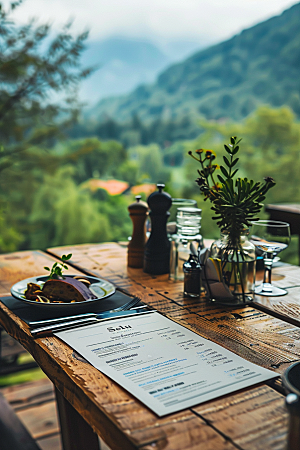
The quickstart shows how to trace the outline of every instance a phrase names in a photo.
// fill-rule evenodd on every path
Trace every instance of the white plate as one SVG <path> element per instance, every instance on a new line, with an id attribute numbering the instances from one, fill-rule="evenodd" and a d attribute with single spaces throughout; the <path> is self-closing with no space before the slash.
<path id="1" fill-rule="evenodd" d="M 22 280 L 15 284 L 11 289 L 11 294 L 16 298 L 26 303 L 37 307 L 48 308 L 69 309 L 67 310 L 75 309 L 79 308 L 85 305 L 101 301 L 105 299 L 115 293 L 115 288 L 113 284 L 105 280 L 99 278 L 83 275 L 82 278 L 87 279 L 91 284 L 89 288 L 97 298 L 95 299 L 90 299 L 83 302 L 65 303 L 43 303 L 32 300 L 26 299 L 24 295 L 27 288 L 27 283 L 33 283 L 38 284 L 42 287 L 44 283 L 48 280 L 48 276 L 42 276 L 34 277 Z M 68 275 L 63 278 L 71 278 L 78 277 L 78 275 Z"/>

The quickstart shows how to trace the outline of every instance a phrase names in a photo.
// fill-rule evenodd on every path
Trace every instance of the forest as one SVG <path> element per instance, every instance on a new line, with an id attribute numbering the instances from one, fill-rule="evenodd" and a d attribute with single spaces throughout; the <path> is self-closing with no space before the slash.
<path id="1" fill-rule="evenodd" d="M 187 152 L 199 148 L 214 149 L 220 162 L 224 145 L 233 134 L 242 138 L 240 164 L 241 175 L 258 180 L 271 175 L 276 181 L 276 187 L 270 191 L 266 202 L 300 202 L 300 190 L 298 180 L 300 169 L 299 147 L 300 143 L 300 122 L 290 106 L 273 107 L 262 104 L 242 119 L 212 120 L 201 116 L 191 119 L 184 115 L 173 120 L 161 118 L 145 123 L 135 113 L 127 124 L 108 118 L 105 122 L 94 123 L 89 127 L 81 124 L 79 119 L 82 106 L 77 102 L 77 90 L 81 80 L 89 75 L 93 68 L 81 68 L 80 56 L 84 49 L 87 33 L 74 37 L 70 23 L 56 36 L 51 35 L 49 26 L 30 23 L 25 26 L 18 26 L 10 19 L 10 11 L 0 7 L 0 175 L 0 220 L 1 224 L 0 249 L 1 253 L 27 249 L 42 249 L 62 245 L 111 241 L 126 241 L 131 234 L 132 226 L 127 207 L 135 199 L 130 189 L 119 195 L 111 195 L 104 189 L 91 190 L 87 181 L 93 179 L 126 181 L 130 187 L 148 183 L 164 183 L 172 197 L 194 198 L 202 211 L 202 235 L 207 238 L 217 238 L 219 231 L 211 219 L 210 205 L 204 202 L 195 181 L 198 167 Z M 146 193 L 140 192 L 145 200 Z"/>

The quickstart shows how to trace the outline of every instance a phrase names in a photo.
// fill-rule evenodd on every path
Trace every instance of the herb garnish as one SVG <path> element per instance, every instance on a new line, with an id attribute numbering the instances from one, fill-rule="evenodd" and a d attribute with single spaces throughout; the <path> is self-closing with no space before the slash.
<path id="1" fill-rule="evenodd" d="M 63 262 L 70 260 L 72 256 L 71 252 L 70 254 L 66 255 L 62 255 L 61 259 L 62 261 L 61 263 L 55 262 L 52 267 L 50 270 L 50 268 L 45 266 L 44 269 L 49 271 L 50 272 L 49 277 L 49 279 L 58 279 L 63 277 L 62 271 L 64 270 L 62 269 L 68 270 L 68 266 Z"/>

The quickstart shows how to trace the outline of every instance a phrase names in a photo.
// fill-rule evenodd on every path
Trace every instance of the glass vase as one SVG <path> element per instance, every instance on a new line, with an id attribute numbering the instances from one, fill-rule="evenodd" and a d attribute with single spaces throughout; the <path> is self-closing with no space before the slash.
<path id="1" fill-rule="evenodd" d="M 203 273 L 206 289 L 211 301 L 231 305 L 247 304 L 253 301 L 256 271 L 256 263 L 255 248 L 253 244 L 248 240 L 249 230 L 245 229 L 241 235 L 233 238 L 230 232 L 226 230 L 221 233 L 221 238 L 211 244 L 210 255 L 206 262 Z"/>

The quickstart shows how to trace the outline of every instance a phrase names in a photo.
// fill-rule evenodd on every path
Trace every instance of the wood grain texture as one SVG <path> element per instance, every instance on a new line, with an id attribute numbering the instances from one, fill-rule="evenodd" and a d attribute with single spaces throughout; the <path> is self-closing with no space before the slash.
<path id="1" fill-rule="evenodd" d="M 186 449 L 194 448 L 195 434 L 198 441 L 205 442 L 208 434 L 216 442 L 220 442 L 216 448 L 224 449 L 231 448 L 218 434 L 215 430 L 208 429 L 207 425 L 189 410 L 182 414 L 175 414 L 159 420 L 156 415 L 141 404 L 125 390 L 118 386 L 90 365 L 81 361 L 74 357 L 73 350 L 56 338 L 50 337 L 33 341 L 26 327 L 22 325 L 22 320 L 18 327 L 14 321 L 15 315 L 8 312 L 6 319 L 6 330 L 21 342 L 33 356 L 63 395 L 113 450 L 134 449 L 152 444 L 152 448 L 174 449 L 172 442 L 174 440 L 182 445 L 184 443 Z M 186 428 L 186 422 L 189 418 L 193 420 L 195 430 L 192 437 Z M 123 427 L 123 419 L 130 422 L 130 426 Z M 172 440 L 169 434 L 171 426 L 172 432 Z M 148 433 L 144 432 L 147 427 Z"/>
<path id="2" fill-rule="evenodd" d="M 182 291 L 182 283 L 170 281 L 167 275 L 152 276 L 139 269 L 126 268 L 126 247 L 118 248 L 118 244 L 111 244 L 111 254 L 107 243 L 104 250 L 100 249 L 101 246 L 88 246 L 78 247 L 71 262 L 77 267 L 93 274 L 107 278 L 121 289 L 139 296 L 147 303 L 169 317 L 201 335 L 221 345 L 251 361 L 281 373 L 292 362 L 298 360 L 300 355 L 299 336 L 299 329 L 262 312 L 253 307 L 232 308 L 213 305 L 204 297 L 197 299 L 184 298 Z M 214 402 L 209 402 L 209 410 L 214 412 L 214 416 L 207 414 L 207 409 L 204 404 L 192 409 L 209 425 L 215 427 L 227 443 L 231 442 L 243 448 L 285 448 L 287 418 L 282 395 L 267 386 L 260 386 Z M 285 287 L 294 285 L 299 272 L 299 268 L 281 267 L 273 277 Z M 271 418 L 267 425 L 255 420 L 257 410 Z M 56 255 L 60 255 L 64 252 L 69 252 L 70 248 L 50 249 Z M 108 252 L 111 256 L 109 265 L 103 260 Z M 241 428 L 240 416 L 244 415 L 246 423 Z M 199 441 L 195 448 L 202 448 Z M 82 250 L 84 254 L 84 264 L 81 254 Z M 249 424 L 246 418 L 249 410 Z M 278 417 L 273 411 L 279 411 Z M 226 405 L 226 418 L 224 411 Z"/>
<path id="3" fill-rule="evenodd" d="M 220 431 L 227 436 L 230 429 L 230 438 L 241 448 L 249 450 L 258 449 L 264 450 L 265 448 L 280 449 L 286 448 L 285 435 L 287 424 L 287 417 L 284 404 L 280 395 L 272 389 L 267 386 L 261 386 L 254 389 L 240 392 L 194 408 L 195 411 L 205 420 Z"/>
<path id="4" fill-rule="evenodd" d="M 61 427 L 61 436 L 64 450 L 81 450 L 86 447 L 90 450 L 100 450 L 99 441 L 97 434 L 92 429 L 90 426 L 82 417 L 65 398 L 58 389 L 55 389 L 57 404 Z"/>
<path id="5" fill-rule="evenodd" d="M 299 331 L 297 326 L 292 326 L 285 321 L 269 315 L 255 308 L 256 305 L 239 308 L 222 306 L 210 303 L 204 295 L 199 299 L 191 299 L 183 296 L 183 282 L 172 282 L 167 275 L 154 276 L 144 273 L 142 269 L 126 268 L 126 246 L 115 243 L 107 244 L 90 245 L 57 248 L 49 250 L 58 257 L 67 252 L 73 252 L 71 263 L 81 270 L 92 271 L 94 275 L 106 278 L 128 293 L 138 295 L 143 301 L 164 314 L 201 335 L 219 344 L 253 362 L 281 373 L 289 364 L 300 359 Z M 275 269 L 276 275 L 284 287 L 293 285 L 300 276 L 300 267 L 285 265 Z M 107 254 L 110 254 L 110 265 L 105 263 L 109 260 Z M 283 301 L 289 297 L 280 297 Z M 283 313 L 280 317 L 284 319 Z"/>
<path id="6" fill-rule="evenodd" d="M 0 425 L 1 447 L 4 450 L 14 449 L 15 450 L 40 450 L 40 449 L 31 435 L 10 406 L 9 404 L 0 392 Z"/>
<path id="7" fill-rule="evenodd" d="M 35 439 L 42 450 L 61 450 L 62 448 L 60 437 L 60 433 L 56 409 L 56 405 L 53 385 L 46 377 L 39 380 L 11 386 L 3 388 L 0 391 L 14 410 L 17 415 Z"/>
<path id="8" fill-rule="evenodd" d="M 76 357 L 72 349 L 53 336 L 33 341 L 25 324 L 0 303 L 0 322 L 4 324 L 6 330 L 27 348 L 61 393 L 113 450 L 139 449 L 146 450 L 160 449 L 168 450 L 221 449 L 245 448 L 284 449 L 287 429 L 287 414 L 284 408 L 284 396 L 268 385 L 256 386 L 178 413 L 159 418 L 130 394 L 90 365 Z M 167 275 L 153 276 L 146 274 L 140 269 L 128 269 L 126 263 L 126 246 L 113 243 L 86 245 L 50 249 L 51 253 L 58 257 L 65 253 L 73 253 L 71 263 L 78 270 L 107 279 L 125 292 L 138 296 L 145 302 L 177 322 L 253 362 L 280 372 L 292 362 L 300 359 L 299 328 L 256 309 L 255 305 L 241 308 L 220 307 L 209 303 L 204 296 L 197 300 L 185 298 L 182 291 L 182 282 L 170 282 Z M 261 417 L 265 417 L 264 430 Z M 10 279 L 14 271 L 12 263 Z"/>
<path id="9" fill-rule="evenodd" d="M 10 254 L 4 254 L 0 255 L 0 295 L 10 295 L 10 289 L 17 282 L 27 278 L 42 275 L 47 275 L 48 273 L 44 268 L 44 266 L 51 266 L 58 259 L 40 251 L 24 251 L 22 252 L 17 252 Z M 81 273 L 72 268 L 72 273 L 70 269 L 70 274 L 77 274 Z"/>

